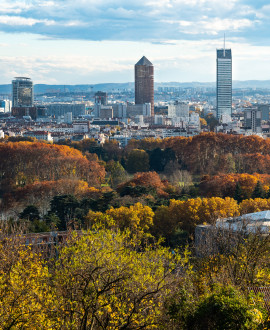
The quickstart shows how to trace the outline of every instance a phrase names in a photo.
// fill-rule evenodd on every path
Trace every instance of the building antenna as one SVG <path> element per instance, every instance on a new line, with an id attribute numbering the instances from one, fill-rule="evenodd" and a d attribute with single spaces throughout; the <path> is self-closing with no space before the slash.
<path id="1" fill-rule="evenodd" d="M 224 35 L 224 42 L 223 55 L 225 58 L 225 32 Z"/>

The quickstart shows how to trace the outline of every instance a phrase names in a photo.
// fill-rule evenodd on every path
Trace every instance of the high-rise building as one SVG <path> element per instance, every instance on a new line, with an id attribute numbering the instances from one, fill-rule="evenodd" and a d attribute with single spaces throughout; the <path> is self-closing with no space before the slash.
<path id="1" fill-rule="evenodd" d="M 217 79 L 216 84 L 217 92 L 216 90 L 217 106 L 217 118 L 220 119 L 224 115 L 231 116 L 232 110 L 232 58 L 231 49 L 225 49 L 225 44 L 223 49 L 217 49 Z"/>
<path id="2" fill-rule="evenodd" d="M 107 93 L 105 92 L 99 91 L 95 93 L 95 104 L 107 105 L 108 104 L 107 101 Z"/>
<path id="3" fill-rule="evenodd" d="M 141 104 L 150 103 L 151 105 L 151 116 L 154 116 L 154 67 L 152 63 L 144 56 L 135 64 L 135 104 Z"/>
<path id="4" fill-rule="evenodd" d="M 12 106 L 15 107 L 31 107 L 33 106 L 34 96 L 33 83 L 30 78 L 22 77 L 16 77 L 12 82 Z"/>
<path id="5" fill-rule="evenodd" d="M 262 119 L 262 111 L 260 110 L 256 107 L 244 109 L 244 123 L 245 129 L 250 129 L 252 132 L 261 133 L 262 131 L 261 123 Z"/>

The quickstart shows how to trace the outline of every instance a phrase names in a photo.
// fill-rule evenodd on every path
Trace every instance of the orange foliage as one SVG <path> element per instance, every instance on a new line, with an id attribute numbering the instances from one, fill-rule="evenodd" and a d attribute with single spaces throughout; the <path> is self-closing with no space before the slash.
<path id="1" fill-rule="evenodd" d="M 105 177 L 105 168 L 95 161 L 89 161 L 84 157 L 80 151 L 63 145 L 54 145 L 38 142 L 18 142 L 12 143 L 8 143 L 0 143 L 0 187 L 5 191 L 9 191 L 17 187 L 21 187 L 35 182 L 44 181 L 54 181 L 66 178 L 74 178 L 84 180 L 94 186 L 99 184 Z"/>
<path id="2" fill-rule="evenodd" d="M 133 186 L 131 187 L 140 186 L 149 187 L 154 188 L 159 196 L 163 196 L 165 197 L 169 195 L 164 191 L 166 184 L 161 180 L 159 175 L 156 172 L 152 171 L 154 172 L 149 172 L 135 173 L 134 178 L 126 182 L 119 185 L 117 189 L 119 191 L 125 187 L 128 186 Z"/>
<path id="3" fill-rule="evenodd" d="M 250 197 L 258 181 L 261 182 L 266 193 L 268 191 L 270 183 L 270 175 L 266 174 L 260 174 L 256 173 L 252 175 L 250 174 L 244 173 L 242 174 L 222 174 L 214 176 L 204 176 L 201 181 L 200 186 L 201 191 L 204 196 L 229 196 L 233 198 L 236 186 L 238 182 L 243 192 L 247 197 Z"/>
<path id="4" fill-rule="evenodd" d="M 146 139 L 142 140 L 132 140 L 127 147 L 127 151 L 135 148 L 147 150 L 152 150 L 158 147 L 162 149 L 171 147 L 174 151 L 177 159 L 182 166 L 190 172 L 194 173 L 205 174 L 229 173 L 233 172 L 244 173 L 266 173 L 270 174 L 270 143 L 269 139 L 264 139 L 254 135 L 250 136 L 233 135 L 217 133 L 205 133 L 192 137 L 174 137 L 161 140 Z"/>
<path id="5" fill-rule="evenodd" d="M 244 214 L 258 212 L 268 210 L 270 209 L 270 199 L 267 199 L 257 198 L 255 199 L 250 199 L 244 200 L 240 203 L 239 207 L 241 215 L 242 214 Z"/>
<path id="6" fill-rule="evenodd" d="M 49 208 L 50 201 L 54 196 L 59 195 L 71 194 L 78 198 L 88 197 L 89 198 L 97 198 L 102 194 L 100 190 L 93 187 L 89 187 L 87 182 L 80 180 L 64 179 L 54 181 L 50 181 L 36 182 L 19 188 L 14 192 L 4 195 L 3 205 L 6 210 L 8 209 L 17 207 L 22 208 L 26 207 L 28 205 L 35 205 L 44 212 Z"/>

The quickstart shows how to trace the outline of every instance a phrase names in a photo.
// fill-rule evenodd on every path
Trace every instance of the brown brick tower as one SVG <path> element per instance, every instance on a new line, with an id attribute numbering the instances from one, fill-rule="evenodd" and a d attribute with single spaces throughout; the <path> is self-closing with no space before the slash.
<path id="1" fill-rule="evenodd" d="M 138 104 L 151 103 L 151 116 L 154 116 L 154 67 L 152 63 L 144 56 L 135 64 L 135 104 Z"/>

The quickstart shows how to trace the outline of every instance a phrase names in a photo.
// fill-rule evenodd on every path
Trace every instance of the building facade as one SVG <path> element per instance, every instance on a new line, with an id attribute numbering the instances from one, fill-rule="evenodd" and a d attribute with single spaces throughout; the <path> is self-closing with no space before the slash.
<path id="1" fill-rule="evenodd" d="M 154 116 L 154 67 L 152 63 L 144 56 L 135 64 L 135 104 L 141 104 L 150 103 L 151 105 L 151 116 Z"/>
<path id="2" fill-rule="evenodd" d="M 99 91 L 95 93 L 95 104 L 107 105 L 108 104 L 107 97 L 107 93 L 105 92 Z"/>
<path id="3" fill-rule="evenodd" d="M 183 102 L 176 101 L 173 103 L 168 104 L 168 117 L 172 118 L 177 117 L 188 118 L 189 116 L 189 106 L 187 103 Z"/>
<path id="4" fill-rule="evenodd" d="M 222 115 L 227 115 L 231 116 L 232 112 L 232 56 L 231 49 L 222 49 L 217 49 L 217 75 L 216 88 L 217 110 L 217 118 L 220 119 L 222 118 Z"/>
<path id="5" fill-rule="evenodd" d="M 12 106 L 15 107 L 31 107 L 33 106 L 34 98 L 34 94 L 33 83 L 30 78 L 22 77 L 16 77 L 12 82 Z"/>
<path id="6" fill-rule="evenodd" d="M 262 122 L 262 111 L 260 110 L 256 107 L 252 108 L 249 108 L 245 109 L 244 114 L 244 123 L 245 129 L 249 129 L 254 133 L 261 133 L 262 131 L 261 120 Z"/>

